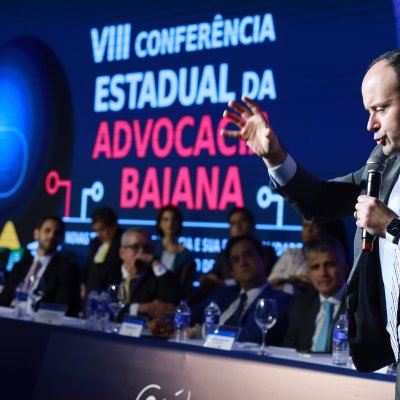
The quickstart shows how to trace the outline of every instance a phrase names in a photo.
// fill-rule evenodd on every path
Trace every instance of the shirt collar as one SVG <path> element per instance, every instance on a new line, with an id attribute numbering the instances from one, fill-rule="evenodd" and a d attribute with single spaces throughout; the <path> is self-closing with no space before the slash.
<path id="1" fill-rule="evenodd" d="M 39 261 L 42 265 L 43 266 L 47 266 L 55 255 L 57 253 L 55 252 L 52 253 L 47 255 L 44 255 L 40 256 L 36 254 L 34 258 L 34 262 L 35 262 Z"/>
<path id="2" fill-rule="evenodd" d="M 326 298 L 320 293 L 319 294 L 320 302 L 327 301 L 331 302 L 335 304 L 340 304 L 344 296 L 345 291 L 346 287 L 346 284 L 344 283 L 340 289 L 330 297 Z"/>
<path id="3" fill-rule="evenodd" d="M 261 293 L 269 284 L 267 283 L 261 286 L 251 289 L 245 293 L 247 294 L 247 304 L 251 304 Z M 242 290 L 244 289 L 241 289 L 240 294 L 241 294 L 246 291 Z"/>

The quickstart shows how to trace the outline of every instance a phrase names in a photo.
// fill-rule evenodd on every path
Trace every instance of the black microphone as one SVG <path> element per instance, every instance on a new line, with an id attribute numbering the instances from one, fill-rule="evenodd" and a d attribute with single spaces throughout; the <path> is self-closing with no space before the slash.
<path id="1" fill-rule="evenodd" d="M 379 198 L 380 188 L 381 188 L 382 174 L 386 166 L 385 161 L 386 163 L 387 156 L 383 153 L 382 146 L 379 146 L 370 157 L 367 161 L 366 166 L 368 171 L 367 182 L 367 195 L 374 197 Z M 373 247 L 373 241 L 374 237 L 364 229 L 362 231 L 362 250 L 368 251 L 372 251 Z"/>

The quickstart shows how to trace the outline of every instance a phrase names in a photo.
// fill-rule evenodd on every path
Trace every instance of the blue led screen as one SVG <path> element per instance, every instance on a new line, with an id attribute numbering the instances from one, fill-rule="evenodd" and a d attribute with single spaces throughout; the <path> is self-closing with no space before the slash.
<path id="1" fill-rule="evenodd" d="M 273 245 L 279 255 L 287 245 L 296 245 L 300 240 L 300 219 L 288 205 L 268 189 L 268 176 L 261 160 L 250 152 L 243 143 L 221 137 L 218 131 L 227 124 L 222 115 L 228 101 L 245 94 L 258 100 L 293 157 L 318 177 L 328 178 L 348 173 L 362 166 L 374 145 L 371 134 L 366 131 L 367 114 L 362 105 L 360 87 L 365 68 L 374 57 L 398 46 L 397 1 L 254 1 L 247 4 L 234 0 L 227 7 L 225 2 L 169 1 L 130 2 L 120 1 L 52 2 L 39 0 L 34 3 L 3 1 L 0 20 L 0 224 L 13 221 L 21 243 L 30 241 L 34 224 L 39 216 L 53 212 L 63 216 L 67 224 L 66 247 L 83 255 L 91 235 L 90 214 L 98 206 L 107 204 L 115 209 L 123 226 L 146 226 L 155 234 L 154 221 L 158 208 L 171 202 L 181 207 L 185 220 L 182 242 L 195 252 L 199 272 L 207 272 L 227 236 L 226 214 L 233 206 L 246 206 L 254 212 L 259 238 Z"/>

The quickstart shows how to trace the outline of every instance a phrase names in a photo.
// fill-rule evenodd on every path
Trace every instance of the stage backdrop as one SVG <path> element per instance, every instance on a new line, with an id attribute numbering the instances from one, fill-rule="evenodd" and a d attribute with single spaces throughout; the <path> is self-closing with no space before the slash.
<path id="1" fill-rule="evenodd" d="M 44 214 L 60 213 L 67 223 L 66 247 L 83 255 L 91 236 L 90 213 L 102 204 L 115 208 L 122 226 L 144 226 L 154 233 L 154 221 L 158 208 L 170 202 L 181 207 L 185 220 L 182 242 L 195 253 L 198 272 L 208 272 L 227 237 L 226 213 L 234 206 L 246 206 L 255 213 L 258 237 L 276 248 L 278 256 L 287 245 L 296 246 L 300 240 L 300 219 L 288 205 L 268 188 L 268 177 L 262 161 L 242 143 L 220 137 L 219 130 L 228 124 L 221 116 L 229 100 L 238 100 L 242 94 L 258 100 L 293 157 L 320 178 L 328 178 L 347 173 L 362 166 L 374 145 L 371 134 L 366 132 L 367 114 L 362 105 L 360 85 L 366 67 L 375 56 L 398 46 L 397 1 L 369 0 L 325 1 L 187 1 L 36 1 L 2 1 L 0 15 L 0 226 L 2 230 L 0 245 L 15 248 L 32 240 L 32 230 L 37 219 Z"/>

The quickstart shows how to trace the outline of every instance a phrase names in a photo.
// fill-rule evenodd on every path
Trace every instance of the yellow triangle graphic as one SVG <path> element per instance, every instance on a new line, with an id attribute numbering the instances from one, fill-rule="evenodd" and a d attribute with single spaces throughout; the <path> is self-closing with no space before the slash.
<path id="1" fill-rule="evenodd" d="M 14 225 L 12 221 L 7 221 L 0 235 L 0 247 L 5 247 L 10 249 L 11 250 L 19 249 L 21 247 L 19 239 Z"/>

